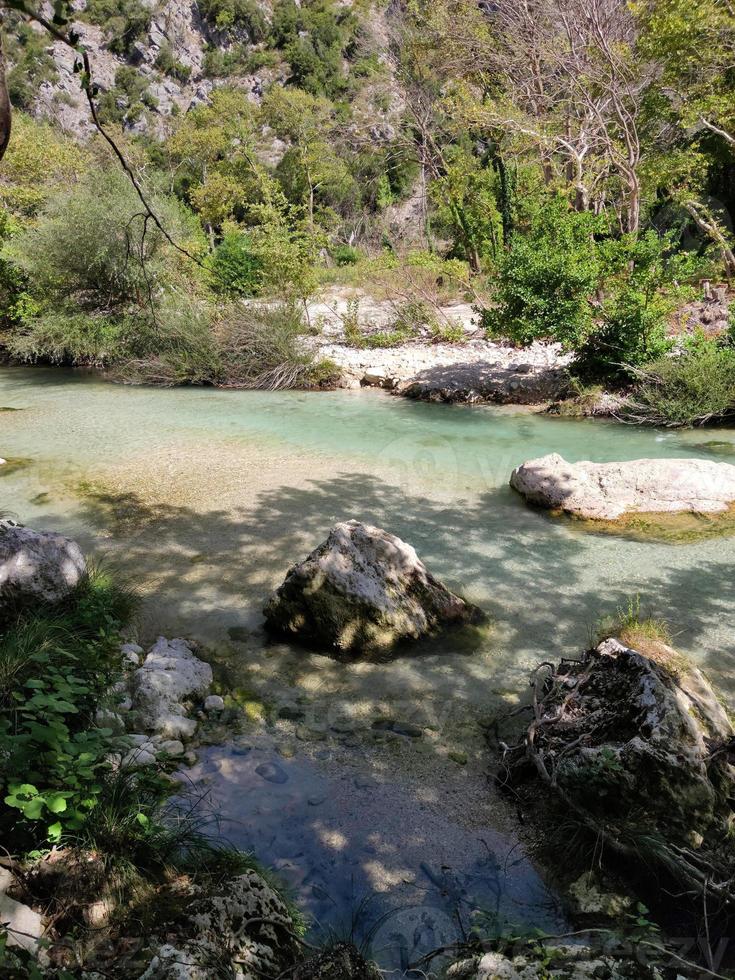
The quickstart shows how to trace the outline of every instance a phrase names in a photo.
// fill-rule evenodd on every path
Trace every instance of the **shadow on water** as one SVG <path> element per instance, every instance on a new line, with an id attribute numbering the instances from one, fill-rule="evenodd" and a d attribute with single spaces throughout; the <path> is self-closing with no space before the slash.
<path id="1" fill-rule="evenodd" d="M 343 473 L 327 480 L 312 480 L 260 492 L 248 507 L 200 512 L 184 506 L 146 503 L 139 494 L 90 491 L 81 499 L 79 518 L 90 528 L 86 543 L 100 549 L 99 532 L 108 535 L 101 545 L 109 560 L 156 595 L 145 616 L 151 629 L 184 628 L 203 639 L 236 630 L 246 637 L 261 626 L 261 603 L 282 580 L 290 564 L 318 545 L 333 522 L 353 518 L 382 526 L 413 544 L 427 564 L 448 586 L 477 604 L 498 623 L 497 635 L 491 640 L 492 678 L 468 657 L 452 660 L 452 697 L 462 699 L 479 681 L 503 691 L 524 684 L 530 662 L 578 652 L 589 640 L 591 626 L 640 591 L 643 606 L 669 620 L 683 650 L 692 650 L 729 696 L 735 695 L 735 635 L 728 629 L 717 649 L 702 650 L 699 644 L 713 624 L 729 621 L 735 604 L 735 581 L 731 572 L 732 538 L 721 538 L 708 548 L 641 541 L 622 542 L 606 535 L 590 536 L 586 530 L 529 509 L 509 488 L 499 488 L 467 500 L 439 501 L 411 493 L 366 473 Z M 450 633 L 428 655 L 422 669 L 423 685 L 432 688 L 432 674 L 442 674 L 453 651 Z M 46 524 L 54 527 L 54 515 L 47 515 Z"/>

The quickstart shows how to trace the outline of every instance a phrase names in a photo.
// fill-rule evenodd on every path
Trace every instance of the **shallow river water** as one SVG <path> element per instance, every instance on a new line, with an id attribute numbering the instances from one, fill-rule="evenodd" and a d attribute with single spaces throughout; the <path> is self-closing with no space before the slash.
<path id="1" fill-rule="evenodd" d="M 535 663 L 581 652 L 597 620 L 638 593 L 643 609 L 668 620 L 680 649 L 701 663 L 727 696 L 735 702 L 735 578 L 732 573 L 735 537 L 713 537 L 677 544 L 590 533 L 582 524 L 554 519 L 527 508 L 506 484 L 514 465 L 554 450 L 574 461 L 689 455 L 735 462 L 735 430 L 654 431 L 611 423 L 557 419 L 507 409 L 419 404 L 368 390 L 312 394 L 121 387 L 78 373 L 8 368 L 0 370 L 0 454 L 10 461 L 0 472 L 0 510 L 33 527 L 57 529 L 76 537 L 93 556 L 129 574 L 145 596 L 139 628 L 144 641 L 160 633 L 193 636 L 221 663 L 223 683 L 249 690 L 256 707 L 252 732 L 202 750 L 191 780 L 208 791 L 208 802 L 230 836 L 282 870 L 315 918 L 331 928 L 367 895 L 378 894 L 372 921 L 388 967 L 407 957 L 453 927 L 457 908 L 476 906 L 501 918 L 555 928 L 562 916 L 519 844 L 512 816 L 483 778 L 481 723 L 501 706 L 515 704 Z M 264 640 L 260 608 L 292 563 L 320 543 L 333 522 L 351 517 L 375 523 L 411 542 L 434 573 L 490 613 L 493 626 L 471 643 L 457 634 L 388 663 L 345 663 Z M 386 909 L 397 907 L 404 918 L 379 921 Z"/>

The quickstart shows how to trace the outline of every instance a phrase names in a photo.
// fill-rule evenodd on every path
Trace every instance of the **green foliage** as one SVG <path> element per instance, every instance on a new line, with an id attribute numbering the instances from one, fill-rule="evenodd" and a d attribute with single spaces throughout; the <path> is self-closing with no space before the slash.
<path id="1" fill-rule="evenodd" d="M 609 378 L 626 379 L 641 365 L 660 357 L 671 347 L 672 342 L 667 336 L 668 317 L 676 303 L 680 288 L 671 289 L 672 285 L 694 274 L 697 262 L 691 255 L 673 252 L 671 238 L 650 231 L 640 236 L 630 235 L 604 243 L 601 249 L 605 271 L 606 298 L 602 305 L 600 321 L 585 339 L 575 361 L 575 370 L 583 377 L 589 379 Z"/>
<path id="2" fill-rule="evenodd" d="M 150 27 L 152 8 L 139 0 L 89 0 L 85 9 L 85 18 L 102 27 L 109 37 L 108 46 L 117 55 L 129 55 L 136 41 L 141 40 L 147 33 Z"/>
<path id="3" fill-rule="evenodd" d="M 102 315 L 92 315 L 81 312 L 61 310 L 57 312 L 51 311 L 25 317 L 23 326 L 8 335 L 6 345 L 10 354 L 18 360 L 33 363 L 40 361 L 55 364 L 85 365 L 103 367 L 113 363 L 126 353 L 131 337 L 135 331 L 136 321 L 126 317 L 117 319 Z"/>
<path id="4" fill-rule="evenodd" d="M 78 832 L 99 800 L 103 776 L 109 767 L 106 758 L 115 745 L 109 730 L 95 726 L 94 712 L 119 671 L 119 630 L 134 609 L 134 596 L 101 573 L 90 575 L 63 609 L 23 613 L 8 627 L 0 640 L 0 768 L 3 796 L 0 823 L 4 839 L 26 847 L 58 842 L 64 834 Z"/>
<path id="5" fill-rule="evenodd" d="M 337 266 L 343 266 L 354 265 L 358 263 L 360 258 L 360 251 L 351 245 L 340 244 L 332 247 L 331 252 L 331 256 Z"/>
<path id="6" fill-rule="evenodd" d="M 519 344 L 528 344 L 537 339 L 558 340 L 570 349 L 584 340 L 592 325 L 590 298 L 598 282 L 600 271 L 600 261 L 592 236 L 599 223 L 591 214 L 570 211 L 563 201 L 551 200 L 544 205 L 526 236 L 514 236 L 511 248 L 500 262 L 496 308 L 485 311 L 485 322 L 493 335 L 507 337 Z"/>
<path id="7" fill-rule="evenodd" d="M 501 216 L 497 206 L 498 188 L 497 175 L 487 158 L 480 158 L 467 147 L 458 145 L 450 148 L 445 155 L 445 165 L 443 174 L 431 184 L 431 193 L 435 206 L 437 224 L 451 232 L 455 245 L 453 252 L 469 262 L 475 271 L 479 271 L 482 264 L 497 258 L 503 238 Z"/>
<path id="8" fill-rule="evenodd" d="M 641 421 L 669 426 L 698 425 L 715 420 L 724 420 L 735 416 L 735 347 L 702 338 L 679 353 L 646 364 L 639 375 L 640 383 L 632 398 L 628 411 L 631 416 Z"/>
<path id="9" fill-rule="evenodd" d="M 199 0 L 198 6 L 202 16 L 219 30 L 235 29 L 246 33 L 251 43 L 256 43 L 264 39 L 267 29 L 267 23 L 261 7 L 255 0 Z"/>
<path id="10" fill-rule="evenodd" d="M 156 67 L 162 72 L 172 78 L 184 84 L 187 83 L 191 75 L 191 67 L 184 64 L 175 57 L 173 50 L 169 42 L 164 42 L 161 46 L 155 63 Z"/>
<path id="11" fill-rule="evenodd" d="M 12 13 L 8 13 L 4 22 L 6 42 L 6 58 L 13 65 L 8 72 L 6 80 L 10 99 L 13 106 L 20 109 L 31 109 L 40 85 L 45 82 L 55 82 L 58 72 L 53 58 L 47 51 L 48 39 Z"/>
<path id="12" fill-rule="evenodd" d="M 240 232 L 230 232 L 217 247 L 208 260 L 208 264 L 213 276 L 212 286 L 215 291 L 227 295 L 253 296 L 258 292 L 261 282 L 261 264 L 258 257 L 253 251 L 249 236 Z"/>
<path id="13" fill-rule="evenodd" d="M 92 173 L 70 189 L 61 189 L 50 198 L 36 224 L 27 228 L 12 240 L 7 252 L 15 264 L 28 278 L 36 295 L 45 300 L 54 299 L 57 303 L 72 302 L 83 309 L 98 311 L 121 311 L 149 306 L 151 289 L 173 275 L 163 234 L 142 214 L 140 200 L 125 174 L 117 170 Z M 153 200 L 171 234 L 181 240 L 190 229 L 182 208 L 154 194 Z"/>
<path id="14" fill-rule="evenodd" d="M 291 68 L 290 82 L 315 95 L 339 96 L 347 90 L 347 79 L 343 66 L 344 59 L 350 57 L 353 52 L 357 30 L 357 19 L 349 7 L 340 7 L 331 0 L 314 0 L 298 5 L 292 0 L 278 0 L 273 10 L 270 43 L 282 51 Z"/>
<path id="15" fill-rule="evenodd" d="M 126 64 L 116 70 L 114 88 L 103 93 L 98 100 L 98 112 L 103 123 L 132 124 L 147 110 L 155 108 L 157 104 L 155 98 L 150 94 L 146 78 L 136 69 Z"/>

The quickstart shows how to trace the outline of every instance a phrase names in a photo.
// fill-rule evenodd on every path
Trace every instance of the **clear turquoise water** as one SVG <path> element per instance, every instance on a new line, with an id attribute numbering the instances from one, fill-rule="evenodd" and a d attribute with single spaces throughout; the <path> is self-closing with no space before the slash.
<path id="1" fill-rule="evenodd" d="M 372 391 L 314 394 L 132 388 L 68 372 L 0 368 L 0 406 L 22 410 L 0 413 L 0 456 L 25 464 L 0 469 L 0 509 L 33 527 L 59 529 L 79 539 L 90 554 L 125 571 L 146 596 L 140 626 L 143 636 L 190 634 L 219 651 L 235 677 L 266 701 L 297 700 L 326 730 L 339 718 L 358 719 L 367 731 L 378 713 L 433 727 L 434 734 L 390 753 L 361 735 L 319 743 L 316 758 L 298 740 L 296 762 L 280 762 L 290 779 L 264 792 L 254 764 L 261 758 L 279 760 L 275 743 L 294 734 L 272 724 L 266 749 L 238 750 L 229 745 L 207 749 L 192 777 L 206 785 L 226 833 L 289 875 L 306 908 L 331 927 L 344 918 L 345 906 L 373 890 L 381 896 L 375 910 L 401 909 L 389 922 L 382 962 L 394 969 L 419 932 L 423 950 L 451 926 L 454 904 L 496 906 L 497 917 L 553 929 L 559 912 L 508 828 L 507 814 L 483 776 L 484 741 L 475 723 L 524 690 L 530 668 L 540 661 L 579 654 L 598 618 L 639 592 L 643 609 L 669 620 L 679 648 L 699 661 L 735 704 L 734 536 L 678 545 L 601 535 L 528 509 L 506 484 L 515 464 L 555 450 L 572 461 L 689 455 L 735 462 L 735 430 L 660 432 L 601 422 L 561 420 L 502 409 L 418 404 Z M 391 664 L 343 664 L 284 645 L 268 646 L 261 631 L 263 601 L 292 564 L 322 540 L 332 522 L 352 517 L 375 523 L 410 541 L 433 571 L 494 616 L 494 626 L 471 654 L 451 635 Z M 468 749 L 469 766 L 456 766 L 446 755 L 449 748 Z M 380 791 L 352 778 L 368 771 Z"/>
<path id="2" fill-rule="evenodd" d="M 602 422 L 565 420 L 482 407 L 451 407 L 409 402 L 369 391 L 316 394 L 132 388 L 60 371 L 4 369 L 0 373 L 0 405 L 23 410 L 0 413 L 0 454 L 30 462 L 0 478 L 0 505 L 31 526 L 59 527 L 129 571 L 156 595 L 147 606 L 147 628 L 191 628 L 204 638 L 225 637 L 229 627 L 257 627 L 261 602 L 291 564 L 322 539 L 333 520 L 355 517 L 377 523 L 411 541 L 433 570 L 487 608 L 498 619 L 490 649 L 471 666 L 493 687 L 512 686 L 534 660 L 578 651 L 599 616 L 639 592 L 644 608 L 669 620 L 681 649 L 703 662 L 728 693 L 735 693 L 735 635 L 733 631 L 735 537 L 675 545 L 590 534 L 580 527 L 530 511 L 506 485 L 511 469 L 523 460 L 555 450 L 570 459 L 608 460 L 646 456 L 698 456 L 733 461 L 735 432 L 731 430 L 656 431 Z M 113 505 L 76 494 L 79 480 L 115 490 Z"/>

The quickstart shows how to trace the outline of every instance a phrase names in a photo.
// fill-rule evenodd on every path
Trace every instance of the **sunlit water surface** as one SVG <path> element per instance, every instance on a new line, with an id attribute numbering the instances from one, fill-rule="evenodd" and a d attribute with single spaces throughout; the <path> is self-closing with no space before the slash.
<path id="1" fill-rule="evenodd" d="M 230 675 L 272 700 L 298 693 L 310 710 L 362 719 L 368 727 L 379 709 L 406 720 L 418 713 L 440 733 L 450 717 L 487 712 L 517 699 L 535 662 L 576 654 L 586 646 L 596 621 L 638 593 L 644 609 L 669 621 L 678 647 L 703 665 L 728 698 L 735 699 L 734 537 L 711 537 L 683 545 L 598 534 L 529 509 L 507 486 L 511 469 L 522 461 L 556 450 L 571 461 L 693 456 L 735 463 L 735 430 L 659 431 L 602 422 L 557 419 L 502 409 L 421 404 L 365 390 L 312 394 L 122 387 L 76 373 L 9 368 L 0 370 L 0 410 L 0 434 L 0 452 L 11 464 L 0 470 L 0 509 L 33 527 L 58 529 L 78 539 L 90 553 L 130 574 L 146 597 L 140 627 L 146 639 L 160 632 L 193 635 L 229 664 Z M 442 839 L 473 840 L 464 850 L 462 888 L 477 880 L 484 907 L 491 904 L 505 860 L 497 838 L 481 840 L 482 813 L 448 826 L 430 775 L 417 779 L 426 789 L 423 805 L 410 771 L 399 778 L 389 764 L 382 776 L 414 837 L 400 841 L 400 821 L 385 816 L 385 794 L 368 793 L 371 808 L 363 810 L 353 776 L 340 772 L 333 753 L 321 768 L 318 757 L 279 763 L 288 779 L 274 783 L 255 774 L 257 754 L 273 764 L 268 747 L 253 743 L 237 756 L 232 745 L 205 750 L 196 775 L 208 782 L 217 811 L 232 823 L 234 836 L 272 861 L 296 861 L 295 884 L 322 918 L 349 885 L 391 891 L 391 854 L 414 867 L 422 886 L 453 900 L 442 866 Z M 323 540 L 331 523 L 351 517 L 377 524 L 411 542 L 433 572 L 491 614 L 495 623 L 473 651 L 457 636 L 386 664 L 340 664 L 327 657 L 265 642 L 260 608 L 290 566 Z M 529 919 L 552 926 L 540 881 L 529 866 L 505 880 L 503 902 L 520 903 L 519 887 L 536 911 Z M 419 916 L 402 931 L 442 929 Z M 393 838 L 380 852 L 381 811 Z M 418 809 L 434 806 L 423 833 Z M 347 784 L 352 788 L 347 809 L 337 804 Z M 331 887 L 325 878 L 331 865 L 333 898 L 318 897 Z M 260 814 L 247 807 L 258 787 Z M 370 879 L 369 867 L 382 861 L 382 870 Z M 307 800 L 323 796 L 331 803 L 316 806 Z"/>

